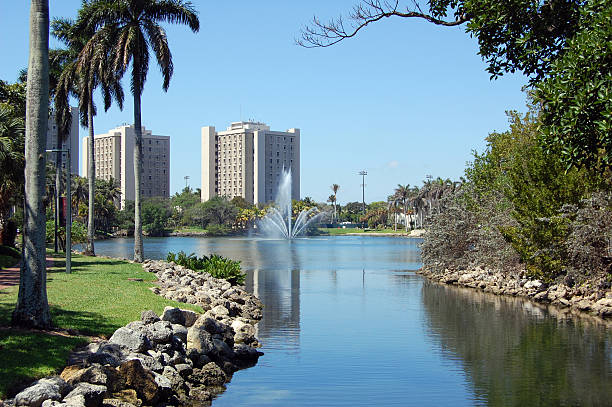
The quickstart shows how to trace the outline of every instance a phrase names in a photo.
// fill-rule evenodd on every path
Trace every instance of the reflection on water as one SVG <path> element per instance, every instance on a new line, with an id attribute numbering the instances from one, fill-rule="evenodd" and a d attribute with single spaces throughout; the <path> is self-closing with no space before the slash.
<path id="1" fill-rule="evenodd" d="M 587 318 L 558 319 L 550 315 L 546 308 L 520 299 L 497 296 L 472 290 L 424 282 L 422 290 L 423 305 L 426 312 L 429 328 L 429 334 L 451 358 L 460 361 L 473 384 L 476 396 L 490 405 L 512 405 L 516 406 L 561 405 L 601 406 L 612 405 L 612 337 L 605 327 L 593 323 Z"/>
<path id="2" fill-rule="evenodd" d="M 264 302 L 264 318 L 258 325 L 258 336 L 264 345 L 265 355 L 255 367 L 236 373 L 226 392 L 213 402 L 213 406 L 318 406 L 415 405 L 609 405 L 612 398 L 612 363 L 610 334 L 601 328 L 573 320 L 561 322 L 549 315 L 547 311 L 522 300 L 510 299 L 428 283 L 412 272 L 421 266 L 417 239 L 342 236 L 289 241 L 228 238 L 153 238 L 145 240 L 145 255 L 150 258 L 165 258 L 168 251 L 203 254 L 216 253 L 241 261 L 247 275 L 246 286 Z M 132 239 L 97 242 L 96 249 L 100 254 L 127 257 L 133 252 Z"/>

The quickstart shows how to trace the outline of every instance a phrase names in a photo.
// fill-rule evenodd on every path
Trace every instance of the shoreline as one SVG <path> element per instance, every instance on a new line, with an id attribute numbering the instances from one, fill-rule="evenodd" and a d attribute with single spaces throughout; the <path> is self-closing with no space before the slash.
<path id="1" fill-rule="evenodd" d="M 230 382 L 235 371 L 254 366 L 263 353 L 257 350 L 260 344 L 257 338 L 255 325 L 261 320 L 263 304 L 242 286 L 232 286 L 229 282 L 164 261 L 147 259 L 142 264 L 143 271 L 155 274 L 157 278 L 150 290 L 153 294 L 182 303 L 198 305 L 204 313 L 168 306 L 159 316 L 152 310 L 142 310 L 141 318 L 115 330 L 108 340 L 98 338 L 83 347 L 73 350 L 59 376 L 49 376 L 34 382 L 10 399 L 0 402 L 2 406 L 28 405 L 49 407 L 70 405 L 109 406 L 171 405 L 184 406 L 209 405 L 216 396 L 225 391 L 225 384 Z M 131 263 L 132 261 L 105 256 L 99 256 Z"/>
<path id="2" fill-rule="evenodd" d="M 546 284 L 538 280 L 532 280 L 511 276 L 507 276 L 500 272 L 479 269 L 459 271 L 446 271 L 442 273 L 435 273 L 421 268 L 415 272 L 430 281 L 451 286 L 461 287 L 491 294 L 524 299 L 532 302 L 538 305 L 554 309 L 554 314 L 576 317 L 586 317 L 593 318 L 608 328 L 612 328 L 612 289 L 592 287 L 594 282 L 585 283 L 576 287 L 569 287 L 564 284 Z"/>

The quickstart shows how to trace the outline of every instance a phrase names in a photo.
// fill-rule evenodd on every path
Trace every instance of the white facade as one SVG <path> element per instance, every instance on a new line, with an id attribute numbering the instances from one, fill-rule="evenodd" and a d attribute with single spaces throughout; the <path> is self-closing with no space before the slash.
<path id="1" fill-rule="evenodd" d="M 230 199 L 237 196 L 243 197 L 248 203 L 263 204 L 274 200 L 284 170 L 292 170 L 292 199 L 300 199 L 300 130 L 295 128 L 290 129 L 285 132 L 273 131 L 264 123 L 248 122 L 234 122 L 224 131 L 217 132 L 213 126 L 202 127 L 201 133 L 202 141 L 202 177 L 201 200 L 205 201 L 215 196 L 225 196 Z"/>
<path id="2" fill-rule="evenodd" d="M 57 149 L 66 150 L 70 147 L 71 163 L 70 168 L 72 174 L 78 174 L 79 150 L 79 111 L 77 107 L 70 107 L 72 119 L 71 120 L 71 127 L 67 139 L 59 146 L 58 139 L 58 131 L 56 121 L 55 114 L 52 110 L 48 123 L 46 149 L 48 150 Z M 62 153 L 62 167 L 65 171 L 67 159 L 67 153 Z M 48 160 L 52 162 L 56 162 L 56 152 L 52 154 L 48 155 Z"/>
<path id="3" fill-rule="evenodd" d="M 135 135 L 134 125 L 123 125 L 111 130 L 105 134 L 94 135 L 95 152 L 96 178 L 108 180 L 112 177 L 117 181 L 121 190 L 121 209 L 125 208 L 125 200 L 135 200 L 134 161 Z M 142 131 L 143 142 L 142 155 L 143 164 L 141 178 L 141 194 L 143 198 L 150 197 L 170 197 L 170 137 L 155 135 L 143 126 Z M 83 146 L 82 174 L 87 176 L 88 168 L 88 161 L 89 137 L 84 137 Z"/>

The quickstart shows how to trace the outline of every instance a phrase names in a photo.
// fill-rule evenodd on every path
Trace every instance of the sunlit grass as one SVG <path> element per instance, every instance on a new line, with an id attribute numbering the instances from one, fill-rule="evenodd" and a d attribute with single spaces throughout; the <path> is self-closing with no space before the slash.
<path id="1" fill-rule="evenodd" d="M 73 330 L 85 335 L 109 337 L 117 328 L 139 319 L 142 311 L 151 309 L 160 314 L 165 306 L 169 305 L 201 311 L 198 306 L 174 302 L 153 294 L 149 288 L 153 286 L 155 275 L 143 271 L 141 265 L 118 260 L 72 255 L 72 274 L 65 274 L 65 263 L 63 258 L 57 259 L 54 267 L 48 270 L 47 292 L 53 324 L 57 328 Z M 46 375 L 63 367 L 70 350 L 84 339 L 41 334 L 25 334 L 21 331 L 2 330 L 0 339 L 0 398 L 4 398 L 11 387 L 27 378 L 36 378 Z M 0 291 L 0 326 L 8 326 L 17 298 L 18 286 Z M 10 368 L 3 368 L 14 355 L 20 353 L 24 349 L 30 349 L 27 359 L 21 364 L 17 358 Z M 18 375 L 13 373 L 19 371 Z"/>

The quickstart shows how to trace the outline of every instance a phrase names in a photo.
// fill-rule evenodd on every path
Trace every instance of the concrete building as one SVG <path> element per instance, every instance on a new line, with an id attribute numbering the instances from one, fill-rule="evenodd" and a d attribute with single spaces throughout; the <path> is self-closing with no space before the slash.
<path id="1" fill-rule="evenodd" d="M 295 128 L 290 129 L 285 132 L 273 131 L 263 122 L 233 122 L 225 131 L 217 132 L 213 126 L 201 127 L 202 145 L 202 177 L 201 200 L 205 201 L 215 196 L 225 196 L 231 199 L 237 196 L 243 197 L 246 201 L 257 205 L 273 201 L 284 169 L 292 171 L 292 199 L 300 199 L 300 130 Z"/>
<path id="2" fill-rule="evenodd" d="M 134 162 L 135 134 L 134 126 L 123 125 L 111 130 L 105 134 L 94 135 L 96 174 L 96 178 L 108 180 L 112 177 L 118 182 L 121 190 L 121 208 L 125 208 L 125 200 L 135 200 Z M 155 135 L 143 126 L 142 130 L 143 138 L 143 170 L 141 178 L 141 193 L 142 198 L 153 197 L 170 197 L 170 137 Z M 83 147 L 82 174 L 87 177 L 89 137 L 85 137 L 83 141 Z"/>
<path id="3" fill-rule="evenodd" d="M 66 150 L 70 146 L 71 163 L 70 168 L 72 174 L 78 174 L 79 150 L 79 111 L 77 107 L 71 107 L 70 109 L 72 118 L 70 131 L 66 140 L 59 146 L 58 139 L 58 131 L 54 112 L 52 110 L 48 123 L 46 150 L 59 149 Z M 62 153 L 62 167 L 65 171 L 67 160 L 67 153 Z M 48 161 L 55 163 L 56 161 L 56 153 L 48 154 Z"/>

